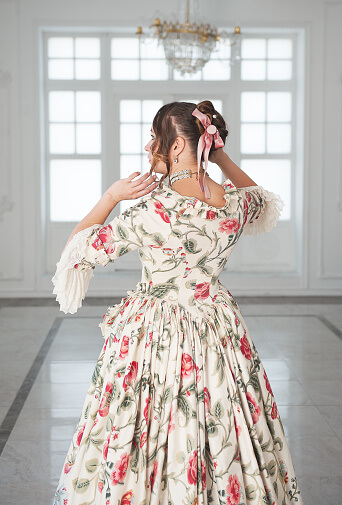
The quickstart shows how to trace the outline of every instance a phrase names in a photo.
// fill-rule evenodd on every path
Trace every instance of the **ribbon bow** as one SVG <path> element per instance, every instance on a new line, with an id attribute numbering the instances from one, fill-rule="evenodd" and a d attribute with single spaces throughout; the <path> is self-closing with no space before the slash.
<path id="1" fill-rule="evenodd" d="M 208 159 L 209 153 L 213 140 L 215 141 L 215 148 L 223 147 L 224 143 L 215 125 L 211 124 L 209 117 L 201 112 L 196 108 L 192 113 L 192 115 L 198 118 L 205 129 L 205 132 L 201 136 L 198 143 L 197 153 L 198 171 L 198 178 L 201 190 L 205 192 L 205 197 L 210 199 L 210 191 L 208 186 L 205 180 L 208 164 Z M 201 163 L 201 158 L 203 152 L 205 164 L 205 169 L 203 179 L 203 185 L 201 181 L 200 182 L 199 174 Z"/>

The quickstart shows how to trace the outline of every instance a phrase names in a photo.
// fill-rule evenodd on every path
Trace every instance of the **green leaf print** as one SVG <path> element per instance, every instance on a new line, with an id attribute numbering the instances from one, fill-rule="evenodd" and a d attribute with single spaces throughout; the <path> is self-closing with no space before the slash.
<path id="1" fill-rule="evenodd" d="M 128 245 L 122 245 L 120 246 L 119 246 L 117 254 L 118 257 L 122 256 L 127 253 L 130 252 L 130 249 Z"/>
<path id="2" fill-rule="evenodd" d="M 214 421 L 213 420 L 209 420 L 207 424 L 207 432 L 208 436 L 212 437 L 216 437 L 218 432 L 218 430 L 216 426 Z"/>
<path id="3" fill-rule="evenodd" d="M 189 434 L 187 434 L 186 441 L 187 452 L 190 453 L 191 453 L 194 447 L 194 438 Z"/>
<path id="4" fill-rule="evenodd" d="M 197 241 L 194 239 L 186 239 L 188 240 L 184 240 L 182 243 L 186 252 L 188 252 L 192 254 L 196 254 L 202 251 L 201 250 L 197 248 Z"/>
<path id="5" fill-rule="evenodd" d="M 126 229 L 123 226 L 119 224 L 117 227 L 116 231 L 121 240 L 126 240 L 128 238 L 128 234 Z"/>
<path id="6" fill-rule="evenodd" d="M 82 478 L 78 480 L 76 488 L 76 493 L 81 494 L 85 493 L 90 483 L 89 479 Z"/>
<path id="7" fill-rule="evenodd" d="M 131 395 L 130 394 L 126 394 L 120 404 L 118 408 L 118 415 L 122 409 L 126 411 L 129 410 L 133 402 L 133 399 Z"/>
<path id="8" fill-rule="evenodd" d="M 270 460 L 272 461 L 268 464 L 267 468 L 270 475 L 273 476 L 275 474 L 276 468 L 276 464 L 274 460 Z"/>
<path id="9" fill-rule="evenodd" d="M 251 501 L 255 499 L 256 495 L 256 490 L 254 486 L 254 485 L 251 484 L 246 487 L 246 498 Z"/>
<path id="10" fill-rule="evenodd" d="M 99 461 L 97 458 L 93 458 L 93 459 L 86 461 L 85 465 L 88 472 L 91 473 L 95 472 L 98 465 L 99 465 Z"/>
<path id="11" fill-rule="evenodd" d="M 163 283 L 161 284 L 155 284 L 151 290 L 151 296 L 155 296 L 159 298 L 163 298 L 172 290 L 176 290 L 178 293 L 179 288 L 176 286 L 170 283 Z"/>
<path id="12" fill-rule="evenodd" d="M 186 398 L 185 398 L 181 396 L 177 397 L 177 405 L 184 415 L 186 419 L 186 424 L 188 424 L 191 414 L 190 404 L 189 403 L 186 399 Z"/>
<path id="13" fill-rule="evenodd" d="M 224 410 L 222 404 L 220 400 L 218 400 L 215 404 L 213 408 L 214 414 L 214 415 L 217 419 L 221 419 L 222 418 L 224 414 Z"/>
<path id="14" fill-rule="evenodd" d="M 180 451 L 176 453 L 176 459 L 179 464 L 182 464 L 185 460 L 185 455 L 183 451 Z"/>
<path id="15" fill-rule="evenodd" d="M 283 448 L 283 443 L 280 437 L 276 437 L 274 440 L 274 445 L 279 444 L 279 450 L 281 451 Z"/>
<path id="16" fill-rule="evenodd" d="M 165 391 L 163 397 L 162 403 L 165 404 L 169 403 L 171 401 L 172 397 L 172 388 L 170 385 Z"/>
<path id="17" fill-rule="evenodd" d="M 152 233 L 154 234 L 150 237 L 153 242 L 157 245 L 162 246 L 165 242 L 165 237 L 163 237 L 161 233 Z"/>

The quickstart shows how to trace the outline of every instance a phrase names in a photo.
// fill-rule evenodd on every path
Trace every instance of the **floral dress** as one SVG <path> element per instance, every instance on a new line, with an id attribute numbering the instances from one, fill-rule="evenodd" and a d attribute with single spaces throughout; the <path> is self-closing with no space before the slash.
<path id="1" fill-rule="evenodd" d="M 67 454 L 54 499 L 54 505 L 270 505 L 304 504 L 274 395 L 265 370 L 237 303 L 229 291 L 219 280 L 219 276 L 241 235 L 267 233 L 277 224 L 284 203 L 279 196 L 259 186 L 236 188 L 228 179 L 223 183 L 225 206 L 217 208 L 192 197 L 183 196 L 166 185 L 153 191 L 106 225 L 96 224 L 74 235 L 62 255 L 52 280 L 60 309 L 66 313 L 74 313 L 81 306 L 96 264 L 106 265 L 123 255 L 137 249 L 142 263 L 142 277 L 135 290 L 129 291 L 119 304 L 109 307 L 100 325 L 104 343 L 93 373 L 83 409 Z"/>

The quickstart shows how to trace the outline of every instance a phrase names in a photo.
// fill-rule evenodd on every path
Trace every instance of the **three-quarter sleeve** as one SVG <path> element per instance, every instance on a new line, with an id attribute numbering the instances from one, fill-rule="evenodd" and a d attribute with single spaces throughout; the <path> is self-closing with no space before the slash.
<path id="1" fill-rule="evenodd" d="M 126 210 L 107 224 L 95 224 L 75 234 L 64 250 L 60 259 L 56 266 L 56 272 L 52 280 L 54 287 L 53 291 L 60 306 L 60 310 L 66 313 L 75 313 L 82 304 L 96 265 L 104 266 L 127 253 L 153 243 L 153 235 L 145 229 L 146 217 L 149 209 L 145 199 Z"/>
<path id="2" fill-rule="evenodd" d="M 277 223 L 285 204 L 280 195 L 267 190 L 260 186 L 247 186 L 249 187 L 237 188 L 237 189 L 241 197 L 243 206 L 243 233 L 246 235 L 253 235 L 262 234 L 270 231 Z"/>

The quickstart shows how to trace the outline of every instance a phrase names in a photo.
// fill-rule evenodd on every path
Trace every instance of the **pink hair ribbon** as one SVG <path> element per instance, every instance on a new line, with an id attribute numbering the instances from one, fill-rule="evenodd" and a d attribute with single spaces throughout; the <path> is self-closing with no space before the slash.
<path id="1" fill-rule="evenodd" d="M 198 169 L 198 178 L 201 190 L 205 192 L 205 197 L 210 199 L 210 191 L 208 186 L 205 180 L 208 164 L 209 151 L 212 145 L 213 139 L 215 142 L 215 148 L 224 147 L 224 143 L 215 125 L 211 124 L 210 118 L 205 114 L 199 111 L 196 107 L 192 114 L 200 120 L 202 124 L 205 129 L 205 131 L 201 136 L 198 143 L 197 155 Z M 200 180 L 199 175 L 200 170 L 202 153 L 204 158 L 205 164 L 205 169 L 203 179 L 203 185 Z"/>

